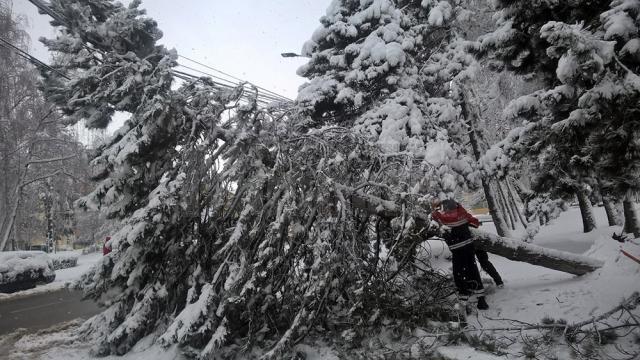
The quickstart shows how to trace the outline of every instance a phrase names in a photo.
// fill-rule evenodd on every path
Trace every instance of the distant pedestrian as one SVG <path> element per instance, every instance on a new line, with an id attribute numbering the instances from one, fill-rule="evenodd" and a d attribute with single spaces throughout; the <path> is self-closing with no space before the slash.
<path id="1" fill-rule="evenodd" d="M 107 236 L 103 245 L 103 256 L 104 256 L 110 253 L 112 250 L 111 244 L 109 242 L 111 238 L 110 236 Z"/>
<path id="2" fill-rule="evenodd" d="M 442 201 L 436 200 L 432 201 L 432 218 L 441 224 L 448 227 L 452 230 L 446 235 L 445 240 L 452 254 L 453 274 L 454 280 L 459 296 L 462 301 L 468 301 L 470 297 L 477 297 L 477 305 L 478 309 L 485 310 L 489 308 L 484 295 L 484 289 L 475 260 L 475 249 L 469 226 L 478 227 L 481 225 L 478 219 L 469 214 L 462 206 L 452 199 Z"/>

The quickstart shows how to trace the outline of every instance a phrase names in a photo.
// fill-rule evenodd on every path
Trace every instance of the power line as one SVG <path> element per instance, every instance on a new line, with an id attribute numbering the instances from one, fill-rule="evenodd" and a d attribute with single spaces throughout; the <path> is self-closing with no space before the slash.
<path id="1" fill-rule="evenodd" d="M 65 18 L 61 15 L 56 12 L 47 4 L 39 0 L 27 0 L 30 2 L 40 10 L 40 13 L 48 15 L 54 19 L 62 24 L 67 24 L 67 22 Z"/>
<path id="2" fill-rule="evenodd" d="M 34 66 L 46 69 L 54 72 L 66 79 L 70 81 L 70 78 L 58 70 L 52 67 L 25 51 L 14 45 L 0 36 L 0 46 L 13 52 L 21 58 L 33 64 Z M 246 93 L 241 94 L 240 99 L 247 101 L 254 100 L 263 105 L 267 105 L 273 102 L 282 102 L 283 99 L 274 97 L 268 94 L 258 93 L 256 97 Z M 222 79 L 232 84 L 226 84 L 209 79 L 213 85 L 221 90 L 232 91 L 240 85 L 224 79 Z M 187 81 L 200 80 L 201 77 L 177 70 L 173 69 L 172 74 L 181 79 Z M 194 69 L 195 70 L 211 77 L 211 74 Z M 243 88 L 247 84 L 242 84 Z"/>
<path id="3" fill-rule="evenodd" d="M 284 100 L 280 98 L 276 98 L 268 94 L 258 92 L 257 96 L 252 96 L 245 94 L 242 95 L 241 98 L 248 100 L 255 98 L 258 102 L 266 105 L 267 104 L 275 102 L 284 102 Z M 229 91 L 234 91 L 237 87 L 242 86 L 245 91 L 251 89 L 246 89 L 246 86 L 252 86 L 248 84 L 225 84 L 214 81 L 209 78 L 209 81 L 215 86 L 223 89 Z M 201 80 L 202 77 L 178 70 L 172 70 L 173 75 L 185 81 Z M 201 71 L 195 70 L 206 75 L 210 75 Z"/>
<path id="4" fill-rule="evenodd" d="M 20 57 L 32 63 L 33 65 L 50 70 L 69 80 L 71 79 L 58 70 L 50 66 L 16 46 L 12 44 L 12 43 L 1 37 L 0 38 L 0 46 L 1 46 L 13 52 Z"/>
<path id="5" fill-rule="evenodd" d="M 293 102 L 293 100 L 262 87 L 241 79 L 232 75 L 196 60 L 179 54 L 178 56 L 188 61 L 190 61 L 222 75 L 226 76 L 239 82 L 240 83 L 235 83 L 229 80 L 184 65 L 179 65 L 194 71 L 199 72 L 222 81 L 228 82 L 237 86 L 241 83 L 248 83 L 260 90 L 271 96 L 267 96 L 275 101 L 286 102 Z M 53 10 L 46 2 L 39 0 L 27 0 L 30 2 L 40 10 L 40 12 L 48 15 L 62 24 L 67 24 L 66 18 Z"/>
<path id="6" fill-rule="evenodd" d="M 180 57 L 186 60 L 187 60 L 204 67 L 213 71 L 229 77 L 240 82 L 248 82 L 246 81 L 238 78 L 234 76 L 217 69 L 198 61 L 182 55 L 177 55 Z M 294 101 L 284 96 L 264 88 L 254 84 L 255 87 L 273 95 L 277 97 L 279 97 L 289 101 Z"/>

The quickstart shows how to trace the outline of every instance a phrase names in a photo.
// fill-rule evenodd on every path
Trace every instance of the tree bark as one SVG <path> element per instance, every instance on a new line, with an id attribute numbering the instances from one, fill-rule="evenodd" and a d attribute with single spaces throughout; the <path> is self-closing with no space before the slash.
<path id="1" fill-rule="evenodd" d="M 511 188 L 508 178 L 506 181 L 506 185 L 510 199 L 512 200 L 512 205 L 515 212 L 519 220 L 522 224 L 525 229 L 526 229 L 528 225 L 526 220 L 524 218 L 518 207 L 518 203 L 515 195 Z"/>
<path id="2" fill-rule="evenodd" d="M 520 240 L 501 237 L 478 230 L 472 228 L 472 233 L 475 239 L 476 243 L 480 244 L 485 250 L 494 254 L 502 256 L 508 259 L 527 263 L 559 271 L 570 273 L 576 275 L 583 275 L 594 271 L 604 265 L 601 261 L 579 255 L 542 247 L 520 241 Z"/>
<path id="3" fill-rule="evenodd" d="M 609 196 L 607 194 L 602 181 L 597 178 L 599 190 L 600 195 L 607 218 L 609 226 L 622 225 L 618 215 L 618 211 L 616 207 L 615 201 Z"/>
<path id="4" fill-rule="evenodd" d="M 623 208 L 625 220 L 624 225 L 624 232 L 628 233 L 633 234 L 635 238 L 640 237 L 640 225 L 638 221 L 638 215 L 634 203 L 629 196 L 623 202 Z"/>
<path id="5" fill-rule="evenodd" d="M 495 194 L 488 179 L 483 176 L 482 175 L 481 182 L 488 208 L 497 232 L 501 236 L 510 236 L 510 231 L 504 219 L 504 214 L 500 212 L 497 199 Z M 463 94 L 464 97 L 461 106 L 462 114 L 467 121 L 470 128 L 469 136 L 472 149 L 476 161 L 479 161 L 481 157 L 481 153 L 480 144 L 476 133 L 477 127 L 474 115 L 468 110 L 466 95 Z"/>
<path id="6" fill-rule="evenodd" d="M 511 260 L 523 262 L 577 275 L 582 275 L 593 271 L 602 266 L 602 262 L 588 257 L 542 247 L 530 244 L 517 240 L 490 234 L 474 229 L 472 233 L 476 241 L 487 251 Z M 350 187 L 339 184 L 334 184 L 349 200 L 352 206 L 382 217 L 394 218 L 402 215 L 402 208 L 395 202 L 388 200 L 384 200 L 372 195 L 357 191 Z M 418 209 L 411 214 L 416 221 L 417 226 L 422 227 L 428 233 L 419 235 L 424 239 L 441 235 L 429 226 L 431 220 L 429 214 Z"/>
<path id="7" fill-rule="evenodd" d="M 512 213 L 507 199 L 502 188 L 501 184 L 498 180 L 496 183 L 501 200 L 503 212 L 507 214 L 506 219 L 508 219 L 508 224 L 511 228 L 512 230 L 516 230 L 515 218 L 514 217 Z"/>
<path id="8" fill-rule="evenodd" d="M 596 228 L 595 218 L 593 214 L 592 207 L 589 199 L 585 190 L 580 189 L 576 191 L 576 196 L 577 196 L 583 223 L 583 231 L 586 233 L 591 231 Z"/>
<path id="9" fill-rule="evenodd" d="M 617 215 L 617 210 L 616 210 L 614 202 L 607 198 L 608 197 L 603 196 L 602 199 L 609 226 L 613 226 L 620 225 L 620 222 Z"/>

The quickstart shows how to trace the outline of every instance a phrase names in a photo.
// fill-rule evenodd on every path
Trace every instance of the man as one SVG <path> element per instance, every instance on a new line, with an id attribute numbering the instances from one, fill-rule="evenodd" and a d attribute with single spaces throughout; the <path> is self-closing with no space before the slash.
<path id="1" fill-rule="evenodd" d="M 478 227 L 481 225 L 478 219 L 469 214 L 463 207 L 454 200 L 449 199 L 441 202 L 437 200 L 432 201 L 432 218 L 442 225 L 444 225 L 450 228 L 450 232 L 446 234 L 445 240 L 452 254 L 453 272 L 454 281 L 461 300 L 467 302 L 471 296 L 477 296 L 477 308 L 481 310 L 485 310 L 489 308 L 484 295 L 484 289 L 475 260 L 475 249 L 469 226 Z M 437 210 L 441 207 L 442 211 Z"/>

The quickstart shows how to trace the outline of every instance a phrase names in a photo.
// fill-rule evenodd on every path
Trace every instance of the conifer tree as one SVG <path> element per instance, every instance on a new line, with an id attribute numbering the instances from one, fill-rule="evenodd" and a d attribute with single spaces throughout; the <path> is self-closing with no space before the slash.
<path id="1" fill-rule="evenodd" d="M 304 113 L 310 115 L 315 122 L 348 126 L 361 133 L 389 153 L 402 153 L 422 160 L 426 170 L 425 187 L 443 195 L 449 194 L 466 185 L 477 186 L 478 180 L 470 150 L 466 145 L 468 127 L 461 119 L 460 109 L 449 85 L 454 78 L 466 76 L 465 70 L 473 59 L 463 51 L 463 43 L 457 42 L 451 26 L 466 10 L 445 1 L 402 1 L 397 3 L 387 0 L 362 1 L 342 0 L 333 3 L 321 20 L 322 24 L 303 48 L 303 55 L 310 58 L 309 62 L 298 70 L 298 74 L 308 78 L 309 82 L 301 87 L 298 100 Z"/>
<path id="2" fill-rule="evenodd" d="M 633 1 L 615 0 L 611 1 L 575 2 L 538 2 L 533 4 L 517 1 L 497 2 L 501 13 L 498 30 L 482 39 L 478 53 L 492 56 L 505 66 L 520 72 L 540 72 L 546 75 L 547 83 L 544 89 L 514 103 L 512 113 L 529 121 L 504 142 L 515 140 L 520 144 L 536 144 L 532 149 L 505 143 L 498 146 L 537 157 L 545 148 L 558 147 L 566 160 L 561 164 L 588 177 L 600 180 L 606 192 L 626 200 L 628 212 L 625 228 L 640 237 L 640 229 L 636 223 L 629 195 L 638 192 L 638 152 L 636 148 L 638 122 L 637 115 L 640 92 L 638 48 L 638 16 L 640 5 Z"/>
<path id="3" fill-rule="evenodd" d="M 428 1 L 417 2 L 413 1 L 345 1 L 335 1 L 321 21 L 322 25 L 303 48 L 303 55 L 310 57 L 309 63 L 298 70 L 299 75 L 309 78 L 309 82 L 301 87 L 298 100 L 306 114 L 321 123 L 339 123 L 350 127 L 363 134 L 388 152 L 407 154 L 423 161 L 423 189 L 428 189 L 435 195 L 447 197 L 462 189 L 476 189 L 481 183 L 499 234 L 505 236 L 510 234 L 499 208 L 489 180 L 480 177 L 475 165 L 482 151 L 478 121 L 468 109 L 469 96 L 465 94 L 465 84 L 475 71 L 475 62 L 466 50 L 468 43 L 460 34 L 466 31 L 465 24 L 472 13 L 463 6 L 466 2 Z"/>
<path id="4" fill-rule="evenodd" d="M 155 43 L 161 35 L 154 21 L 146 17 L 135 1 L 128 6 L 105 0 L 51 1 L 60 35 L 44 42 L 56 55 L 55 71 L 45 71 L 44 89 L 49 99 L 59 107 L 70 123 L 84 120 L 89 127 L 107 127 L 114 112 L 121 111 L 130 116 L 122 128 L 96 150 L 92 160 L 97 188 L 79 202 L 80 206 L 100 208 L 124 224 L 111 238 L 112 251 L 83 279 L 85 293 L 108 308 L 86 324 L 84 329 L 98 338 L 97 354 L 125 354 L 142 338 L 153 333 L 162 345 L 178 344 L 187 354 L 202 358 L 238 356 L 255 347 L 267 349 L 263 358 L 278 359 L 301 337 L 317 328 L 344 330 L 354 338 L 386 316 L 416 316 L 426 323 L 430 309 L 445 315 L 450 307 L 448 282 L 427 296 L 405 286 L 407 257 L 398 255 L 400 246 L 381 252 L 381 243 L 414 245 L 424 237 L 412 214 L 420 213 L 407 192 L 400 196 L 401 184 L 409 183 L 417 170 L 414 163 L 387 158 L 358 133 L 341 126 L 318 127 L 278 109 L 258 110 L 254 89 L 242 86 L 232 91 L 222 90 L 205 77 L 176 81 L 176 54 Z M 420 273 L 426 285 L 443 281 L 442 276 L 427 268 Z M 381 191 L 386 193 L 386 200 L 376 197 Z"/>

